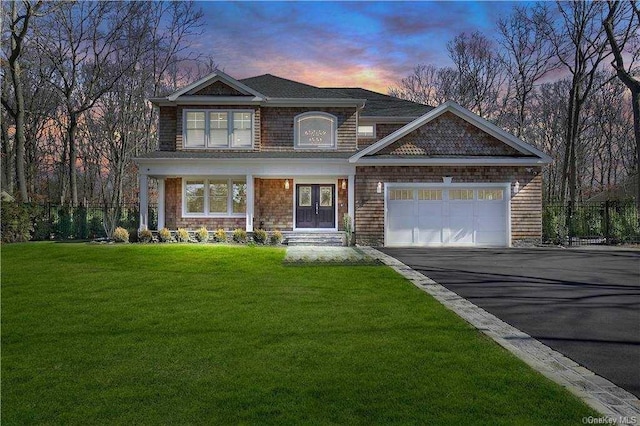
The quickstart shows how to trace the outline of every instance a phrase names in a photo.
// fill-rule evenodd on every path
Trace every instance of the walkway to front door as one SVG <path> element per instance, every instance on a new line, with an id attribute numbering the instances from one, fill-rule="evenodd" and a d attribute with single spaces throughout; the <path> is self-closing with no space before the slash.
<path id="1" fill-rule="evenodd" d="M 335 185 L 329 184 L 298 184 L 296 187 L 296 228 L 335 228 Z"/>

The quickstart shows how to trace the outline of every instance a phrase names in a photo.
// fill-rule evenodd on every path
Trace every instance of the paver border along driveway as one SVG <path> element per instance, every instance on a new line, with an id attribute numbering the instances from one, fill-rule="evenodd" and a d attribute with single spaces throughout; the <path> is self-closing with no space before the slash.
<path id="1" fill-rule="evenodd" d="M 391 256 L 538 340 L 637 396 L 640 396 L 640 250 L 609 250 L 545 248 L 524 249 L 382 248 L 378 250 Z"/>

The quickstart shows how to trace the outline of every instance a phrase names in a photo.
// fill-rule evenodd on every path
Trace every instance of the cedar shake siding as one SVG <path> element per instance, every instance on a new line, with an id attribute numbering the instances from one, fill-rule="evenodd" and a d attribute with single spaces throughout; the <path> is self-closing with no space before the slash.
<path id="1" fill-rule="evenodd" d="M 159 147 L 159 151 L 176 151 L 176 136 L 177 114 L 176 112 L 177 108 L 173 106 L 161 106 L 159 109 L 159 125 L 158 129 Z"/>
<path id="2" fill-rule="evenodd" d="M 216 218 L 212 217 L 204 218 L 182 217 L 182 178 L 167 178 L 165 181 L 165 227 L 171 230 L 175 230 L 179 228 L 185 228 L 191 230 L 195 230 L 203 226 L 212 231 L 222 228 L 228 231 L 238 228 L 245 228 L 246 219 L 244 217 L 238 218 Z"/>
<path id="3" fill-rule="evenodd" d="M 375 125 L 376 129 L 376 134 L 375 138 L 358 138 L 358 149 L 361 150 L 380 140 L 385 137 L 399 129 L 405 126 L 408 123 L 380 123 Z"/>
<path id="4" fill-rule="evenodd" d="M 240 92 L 237 90 L 220 81 L 217 81 L 213 83 L 192 94 L 194 95 L 217 96 L 245 96 L 245 94 Z"/>
<path id="5" fill-rule="evenodd" d="M 379 151 L 377 155 L 417 155 L 446 156 L 522 156 L 521 153 L 450 112 L 446 112 L 432 121 L 427 123 Z"/>
<path id="6" fill-rule="evenodd" d="M 471 183 L 490 183 L 511 182 L 513 191 L 513 185 L 517 180 L 521 186 L 517 195 L 511 195 L 511 232 L 512 244 L 516 246 L 525 243 L 540 242 L 542 231 L 542 179 L 540 167 L 514 167 L 478 166 L 468 167 L 390 166 L 356 167 L 355 218 L 355 226 L 356 240 L 358 244 L 380 246 L 384 244 L 384 193 L 377 194 L 377 182 L 430 183 L 442 183 L 445 176 L 451 176 L 454 183 L 466 182 Z"/>
<path id="7" fill-rule="evenodd" d="M 267 230 L 293 230 L 293 200 L 294 186 L 290 178 L 290 187 L 287 191 L 284 187 L 285 183 L 285 179 L 255 179 L 255 198 L 254 227 L 257 228 L 261 227 Z"/>
<path id="8" fill-rule="evenodd" d="M 261 151 L 294 151 L 294 118 L 300 114 L 307 112 L 324 112 L 333 115 L 337 118 L 337 151 L 348 152 L 356 150 L 356 122 L 357 113 L 355 108 L 321 108 L 309 107 L 305 108 L 291 107 L 262 107 L 261 131 L 262 135 Z"/>

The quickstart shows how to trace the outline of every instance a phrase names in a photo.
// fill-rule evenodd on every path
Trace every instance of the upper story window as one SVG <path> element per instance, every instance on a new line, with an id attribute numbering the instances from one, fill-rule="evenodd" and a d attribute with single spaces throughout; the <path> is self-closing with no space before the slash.
<path id="1" fill-rule="evenodd" d="M 253 111 L 244 111 L 204 110 L 185 110 L 184 115 L 185 126 L 184 139 L 184 147 L 189 148 L 251 148 L 253 145 Z"/>
<path id="2" fill-rule="evenodd" d="M 335 149 L 337 136 L 337 118 L 330 114 L 322 112 L 308 112 L 296 116 L 294 120 L 294 148 L 315 149 Z"/>
<path id="3" fill-rule="evenodd" d="M 366 124 L 364 125 L 358 125 L 357 132 L 357 136 L 361 138 L 374 138 L 376 134 L 376 129 L 375 124 Z"/>

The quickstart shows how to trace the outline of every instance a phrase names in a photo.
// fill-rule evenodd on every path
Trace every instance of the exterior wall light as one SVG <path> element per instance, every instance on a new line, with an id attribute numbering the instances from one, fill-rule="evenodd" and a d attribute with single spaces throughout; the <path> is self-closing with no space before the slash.
<path id="1" fill-rule="evenodd" d="M 519 190 L 520 190 L 520 186 L 519 181 L 516 181 L 514 185 L 513 190 L 514 195 L 518 194 Z"/>
<path id="2" fill-rule="evenodd" d="M 289 190 L 290 186 L 289 181 L 290 180 L 286 179 L 284 185 L 285 190 Z"/>
<path id="3" fill-rule="evenodd" d="M 377 184 L 377 188 L 376 191 L 378 194 L 382 193 L 382 186 L 383 186 L 382 182 L 379 181 Z"/>
<path id="4" fill-rule="evenodd" d="M 346 179 L 343 179 L 341 185 L 341 189 L 344 190 L 347 188 L 347 184 Z"/>

